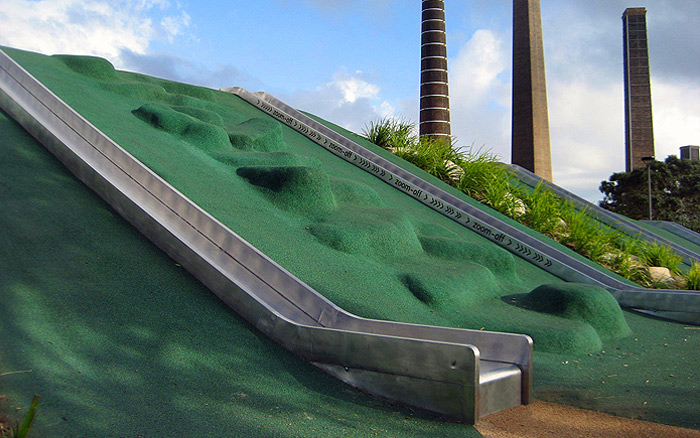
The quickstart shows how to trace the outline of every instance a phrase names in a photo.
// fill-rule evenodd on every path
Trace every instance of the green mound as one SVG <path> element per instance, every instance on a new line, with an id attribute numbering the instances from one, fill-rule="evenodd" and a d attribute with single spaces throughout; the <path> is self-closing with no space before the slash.
<path id="1" fill-rule="evenodd" d="M 361 184 L 349 179 L 331 178 L 332 188 L 335 198 L 339 204 L 355 205 L 364 206 L 381 207 L 384 205 L 380 197 L 376 191 L 366 184 Z"/>
<path id="2" fill-rule="evenodd" d="M 108 82 L 101 85 L 105 90 L 109 92 L 118 94 L 126 97 L 137 98 L 141 100 L 154 101 L 165 101 L 168 97 L 167 91 L 160 85 L 150 83 L 134 82 L 128 82 L 120 83 Z"/>
<path id="3" fill-rule="evenodd" d="M 229 135 L 231 143 L 237 148 L 243 150 L 253 150 L 266 152 L 281 151 L 286 149 L 283 139 L 281 123 L 272 120 L 257 118 L 253 118 L 230 128 Z"/>
<path id="4" fill-rule="evenodd" d="M 221 115 L 214 111 L 207 109 L 197 107 L 179 106 L 173 106 L 172 109 L 180 113 L 188 115 L 201 121 L 201 122 L 225 128 L 223 119 Z"/>
<path id="5" fill-rule="evenodd" d="M 162 130 L 179 137 L 191 144 L 208 151 L 224 151 L 232 149 L 227 133 L 223 128 L 200 120 L 187 114 L 166 106 L 159 104 L 146 104 L 133 111 L 134 115 L 144 121 L 156 128 Z"/>
<path id="6" fill-rule="evenodd" d="M 319 241 L 338 251 L 380 259 L 387 258 L 393 259 L 421 254 L 423 251 L 409 216 L 399 210 L 386 208 L 358 207 L 351 209 L 345 209 L 320 219 L 309 230 Z"/>
<path id="7" fill-rule="evenodd" d="M 214 101 L 215 99 L 213 90 L 201 87 L 176 82 L 166 81 L 165 80 L 160 82 L 167 92 L 174 95 L 182 95 L 205 101 Z"/>
<path id="8" fill-rule="evenodd" d="M 8 239 L 18 243 L 6 253 L 14 271 L 0 279 L 42 282 L 40 289 L 56 296 L 41 315 L 33 310 L 0 321 L 21 329 L 31 324 L 55 321 L 30 344 L 18 336 L 11 353 L 0 355 L 0 366 L 7 370 L 34 369 L 34 373 L 3 378 L 3 389 L 13 382 L 13 395 L 22 393 L 40 378 L 48 396 L 74 389 L 55 403 L 58 421 L 66 412 L 95 417 L 78 426 L 69 421 L 65 436 L 137 433 L 144 427 L 144 436 L 172 436 L 172 423 L 183 433 L 224 428 L 231 434 L 258 436 L 439 436 L 453 425 L 424 423 L 422 429 L 389 408 L 368 430 L 365 418 L 376 409 L 353 414 L 336 408 L 343 391 L 314 376 L 304 380 L 296 375 L 280 384 L 288 363 L 263 374 L 260 369 L 285 355 L 283 351 L 255 351 L 248 348 L 262 337 L 225 328 L 228 320 L 213 322 L 211 309 L 186 300 L 194 293 L 183 287 L 182 278 L 161 264 L 138 258 L 146 252 L 141 247 L 118 262 L 99 253 L 106 248 L 126 249 L 121 235 L 110 235 L 82 251 L 79 242 L 92 244 L 84 229 L 95 226 L 91 216 L 59 218 L 51 202 L 60 199 L 59 207 L 74 211 L 72 201 L 83 200 L 86 194 L 54 193 L 48 190 L 73 178 L 40 171 L 32 163 L 16 175 L 0 171 L 0 176 L 27 189 L 36 188 L 35 194 L 0 189 L 0 196 L 18 196 L 20 206 L 39 205 L 41 210 L 2 214 L 15 224 L 12 233 L 0 233 L 0 248 L 11 248 Z M 203 153 L 199 147 L 183 147 L 183 139 L 135 118 L 132 111 L 146 103 L 211 110 L 222 116 L 226 132 L 252 118 L 274 120 L 235 96 L 210 90 L 213 100 L 191 96 L 162 80 L 118 71 L 115 79 L 97 79 L 74 72 L 60 59 L 9 49 L 11 56 L 103 132 L 234 231 L 339 306 L 360 316 L 417 323 L 531 334 L 535 341 L 535 385 L 538 398 L 634 417 L 698 428 L 700 368 L 696 366 L 700 337 L 693 328 L 623 312 L 635 336 L 601 341 L 589 323 L 515 306 L 502 297 L 481 300 L 472 305 L 435 305 L 418 300 L 399 276 L 427 271 L 442 272 L 461 262 L 424 253 L 386 258 L 336 251 L 310 232 L 319 220 L 317 214 L 298 215 L 270 201 L 261 188 L 236 175 L 233 164 L 222 158 L 239 150 Z M 448 238 L 473 244 L 492 245 L 484 239 L 314 144 L 283 125 L 284 143 L 297 158 L 271 152 L 264 165 L 321 167 L 327 172 L 339 209 L 359 213 L 363 202 L 353 194 L 343 199 L 335 180 L 354 181 L 360 193 L 376 192 L 383 206 L 410 215 L 412 236 Z M 182 342 L 181 333 L 192 333 L 193 328 L 201 331 L 187 348 L 196 352 L 187 364 L 176 351 L 165 360 L 179 367 L 165 369 L 160 359 L 147 369 L 138 361 L 87 382 L 71 371 L 77 357 L 90 365 L 82 368 L 112 370 L 114 352 L 149 358 L 165 341 Z M 523 296 L 542 284 L 556 283 L 560 280 L 519 258 L 515 258 L 516 281 L 499 274 L 500 296 Z M 158 323 L 151 331 L 156 341 L 133 353 L 131 338 L 106 343 L 104 337 L 133 319 L 139 310 L 135 333 L 143 333 L 141 323 Z M 101 311 L 61 339 L 84 343 L 77 348 L 86 354 L 76 357 L 65 343 L 56 347 L 45 342 L 86 315 L 83 309 L 91 306 Z M 373 151 L 450 191 L 449 187 L 377 147 Z M 2 290 L 0 312 L 10 310 L 23 295 Z M 125 370 L 137 369 L 149 377 L 125 389 Z M 100 283 L 145 269 L 149 271 L 129 282 Z M 46 274 L 51 269 L 68 282 L 59 290 Z M 170 376 L 181 376 L 183 363 L 189 368 L 192 386 Z M 307 417 L 322 418 L 338 427 L 329 429 Z M 36 304 L 38 295 L 27 292 L 22 303 Z M 183 429 L 181 418 L 192 418 L 193 430 Z M 70 273 L 64 267 L 104 268 Z M 56 364 L 65 380 L 46 372 Z M 220 340 L 223 347 L 213 347 L 200 341 Z M 52 361 L 33 360 L 34 353 L 51 357 Z M 239 154 L 245 161 L 258 152 L 246 151 Z M 166 301 L 150 301 L 159 290 Z M 0 160 L 7 169 L 15 169 L 13 161 Z M 286 404 L 300 394 L 317 394 Z M 112 92 L 110 87 L 133 90 L 128 93 Z M 157 422 L 163 435 L 150 433 Z M 80 427 L 95 424 L 104 421 L 105 428 Z M 111 230 L 113 226 L 100 224 L 97 231 Z M 210 395 L 205 408 L 199 394 Z M 178 293 L 186 293 L 181 302 L 172 299 Z M 464 427 L 449 429 L 461 437 Z M 123 306 L 123 311 L 113 312 L 112 304 Z M 109 376 L 120 381 L 106 387 Z M 118 318 L 106 320 L 105 309 Z M 29 242 L 37 252 L 26 252 Z M 94 409 L 84 409 L 86 398 Z M 85 334 L 97 334 L 96 342 Z M 299 374 L 308 368 L 298 364 Z M 233 315 L 223 309 L 224 319 Z M 235 367 L 243 363 L 250 371 Z M 216 417 L 209 425 L 202 420 Z"/>
<path id="9" fill-rule="evenodd" d="M 587 354 L 592 354 L 600 352 L 603 346 L 603 341 L 592 326 L 584 322 L 562 318 L 562 321 L 558 322 L 554 326 L 546 325 L 532 325 L 527 327 L 526 332 L 533 340 L 533 344 L 537 351 L 553 353 L 571 353 L 580 355 Z M 549 324 L 553 323 L 549 320 Z"/>
<path id="10" fill-rule="evenodd" d="M 268 166 L 292 166 L 321 167 L 321 163 L 318 159 L 289 152 L 243 152 L 236 151 L 232 152 L 214 153 L 211 155 L 219 161 L 233 167 Z M 335 194 L 335 186 L 333 189 Z"/>
<path id="11" fill-rule="evenodd" d="M 345 309 L 360 316 L 497 331 L 534 332 L 542 327 L 565 334 L 571 328 L 571 321 L 551 315 L 529 311 L 502 317 L 503 307 L 511 308 L 499 299 L 500 295 L 526 293 L 543 284 L 557 282 L 556 278 L 521 259 L 510 256 L 480 236 L 432 210 L 380 180 L 332 154 L 234 95 L 118 71 L 115 78 L 99 80 L 70 71 L 58 58 L 45 64 L 46 59 L 21 52 L 15 53 L 29 65 L 39 64 L 38 72 L 60 68 L 60 73 L 51 73 L 39 78 L 104 132 L 166 180 L 267 255 Z M 454 275 L 452 267 L 465 274 Z"/>
<path id="12" fill-rule="evenodd" d="M 239 168 L 236 173 L 256 186 L 278 207 L 291 212 L 314 215 L 327 213 L 336 209 L 337 205 L 331 189 L 331 185 L 328 175 L 323 169 L 304 166 L 252 166 Z"/>
<path id="13" fill-rule="evenodd" d="M 54 55 L 54 57 L 62 62 L 72 70 L 79 74 L 96 79 L 106 80 L 115 79 L 117 78 L 117 74 L 113 65 L 105 59 L 96 57 L 88 56 L 60 55 Z"/>
<path id="14" fill-rule="evenodd" d="M 411 272 L 406 272 L 399 275 L 400 279 L 409 290 L 417 299 L 431 307 L 439 309 L 446 308 L 461 312 L 467 311 L 472 306 L 486 298 L 492 298 L 499 295 L 500 287 L 492 271 L 482 265 L 474 263 L 462 262 L 463 263 L 446 264 L 440 272 L 429 268 L 413 268 Z"/>
<path id="15" fill-rule="evenodd" d="M 372 437 L 379 435 L 400 438 L 476 438 L 482 436 L 471 426 L 442 422 L 434 416 L 419 413 L 371 398 L 301 360 L 258 332 L 152 244 L 64 168 L 60 162 L 0 110 L 0 206 L 0 251 L 3 255 L 0 272 L 0 418 L 22 420 L 33 394 L 40 394 L 42 402 L 30 436 L 57 438 L 94 437 L 130 437 L 167 438 L 189 436 L 265 438 Z"/>
<path id="16" fill-rule="evenodd" d="M 469 261 L 490 267 L 491 271 L 503 280 L 508 281 L 518 281 L 515 264 L 515 260 L 512 254 L 501 248 L 495 245 L 468 243 L 459 239 L 428 236 L 421 236 L 420 241 L 424 250 L 429 254 L 439 257 L 451 260 L 462 260 Z"/>
<path id="17" fill-rule="evenodd" d="M 619 305 L 612 295 L 604 289 L 596 286 L 572 283 L 570 284 L 553 284 L 543 285 L 535 289 L 526 296 L 524 303 L 528 308 L 541 312 L 556 315 L 563 318 L 582 321 L 591 326 L 601 339 L 605 340 L 625 337 L 632 334 Z"/>

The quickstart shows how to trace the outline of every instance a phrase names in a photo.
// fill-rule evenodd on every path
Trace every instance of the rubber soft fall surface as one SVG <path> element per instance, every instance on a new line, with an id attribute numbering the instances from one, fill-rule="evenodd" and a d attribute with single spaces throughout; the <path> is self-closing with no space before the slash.
<path id="1" fill-rule="evenodd" d="M 529 336 L 387 322 L 360 318 L 343 311 L 254 248 L 163 180 L 94 127 L 0 50 L 0 106 L 47 148 L 72 172 L 159 247 L 184 267 L 257 328 L 283 346 L 344 381 L 376 396 L 438 413 L 457 420 L 474 423 L 481 417 L 531 400 L 532 341 Z"/>

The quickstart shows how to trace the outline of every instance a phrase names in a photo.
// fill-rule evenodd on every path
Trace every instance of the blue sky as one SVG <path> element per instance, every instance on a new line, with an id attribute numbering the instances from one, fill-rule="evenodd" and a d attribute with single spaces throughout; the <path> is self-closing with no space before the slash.
<path id="1" fill-rule="evenodd" d="M 252 1 L 178 0 L 1 0 L 0 5 L 0 44 L 45 53 L 89 54 L 105 57 L 119 68 L 216 88 L 235 86 L 266 91 L 299 108 L 311 112 L 356 131 L 382 116 L 395 116 L 417 121 L 420 54 L 420 0 L 258 0 Z M 593 201 L 603 198 L 597 187 L 614 172 L 624 170 L 624 116 L 623 112 L 621 15 L 625 8 L 647 6 L 657 157 L 663 159 L 685 144 L 700 144 L 700 39 L 695 20 L 700 18 L 699 0 L 656 0 L 646 5 L 626 0 L 541 0 L 542 4 L 554 177 L 555 182 Z M 463 146 L 475 145 L 510 160 L 511 0 L 446 0 L 449 62 L 453 132 Z"/>

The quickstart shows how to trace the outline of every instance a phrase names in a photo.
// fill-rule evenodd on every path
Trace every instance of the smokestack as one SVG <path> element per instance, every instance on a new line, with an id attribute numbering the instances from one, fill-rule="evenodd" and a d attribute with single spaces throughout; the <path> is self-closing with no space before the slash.
<path id="1" fill-rule="evenodd" d="M 655 156 L 655 152 L 652 113 L 652 105 L 646 19 L 646 8 L 627 8 L 623 14 L 623 39 L 625 98 L 626 143 L 626 171 L 630 172 L 637 168 L 643 168 L 647 165 L 643 161 L 643 157 Z"/>
<path id="2" fill-rule="evenodd" d="M 446 38 L 445 27 L 445 9 L 443 0 L 422 0 L 421 68 L 420 107 L 420 121 L 419 130 L 420 136 L 449 139 L 451 134 L 450 126 Z"/>
<path id="3" fill-rule="evenodd" d="M 540 0 L 513 0 L 513 80 L 512 113 L 512 163 L 519 165 L 547 180 L 552 181 L 552 172 L 544 55 Z"/>

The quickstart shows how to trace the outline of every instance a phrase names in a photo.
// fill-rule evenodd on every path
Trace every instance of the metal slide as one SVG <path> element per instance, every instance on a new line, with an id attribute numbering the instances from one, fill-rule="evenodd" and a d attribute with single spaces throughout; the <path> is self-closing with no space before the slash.
<path id="1" fill-rule="evenodd" d="M 695 245 L 700 246 L 700 234 L 677 223 L 668 221 L 646 220 L 642 220 L 639 222 L 645 223 L 673 234 L 682 239 Z M 700 255 L 696 260 L 700 261 Z"/>
<path id="2" fill-rule="evenodd" d="M 254 248 L 151 171 L 84 119 L 0 50 L 0 107 L 50 150 L 65 166 L 159 247 L 201 281 L 258 329 L 286 348 L 343 381 L 378 397 L 442 414 L 457 420 L 473 423 L 482 417 L 506 408 L 529 403 L 532 396 L 532 341 L 528 336 L 407 324 L 363 319 L 346 312 L 327 300 Z"/>
<path id="3" fill-rule="evenodd" d="M 544 184 L 561 198 L 572 201 L 577 208 L 586 210 L 595 218 L 601 222 L 628 234 L 649 242 L 657 242 L 671 248 L 683 257 L 683 262 L 690 265 L 695 261 L 700 261 L 700 254 L 667 239 L 642 226 L 638 222 L 614 213 L 584 199 L 561 187 L 547 181 L 530 171 L 518 165 L 511 164 L 510 168 L 515 174 L 518 179 L 527 185 L 534 188 L 539 184 Z M 675 227 L 669 223 L 658 226 L 671 232 L 678 230 L 673 234 L 683 233 L 677 227 L 684 228 L 679 226 Z M 649 223 L 656 226 L 656 220 Z M 686 236 L 685 240 L 693 241 Z"/>
<path id="4" fill-rule="evenodd" d="M 522 258 L 567 281 L 599 285 L 609 290 L 621 306 L 646 311 L 660 311 L 667 318 L 696 323 L 700 320 L 700 292 L 692 291 L 646 289 L 634 286 L 596 264 L 575 255 L 559 244 L 545 242 L 538 233 L 525 231 L 508 220 L 493 214 L 486 208 L 467 197 L 457 197 L 433 185 L 385 159 L 266 93 L 251 93 L 241 88 L 235 87 L 222 90 L 235 94 L 306 136 L 331 152 L 360 167 L 398 189 L 466 227 L 471 229 Z"/>

